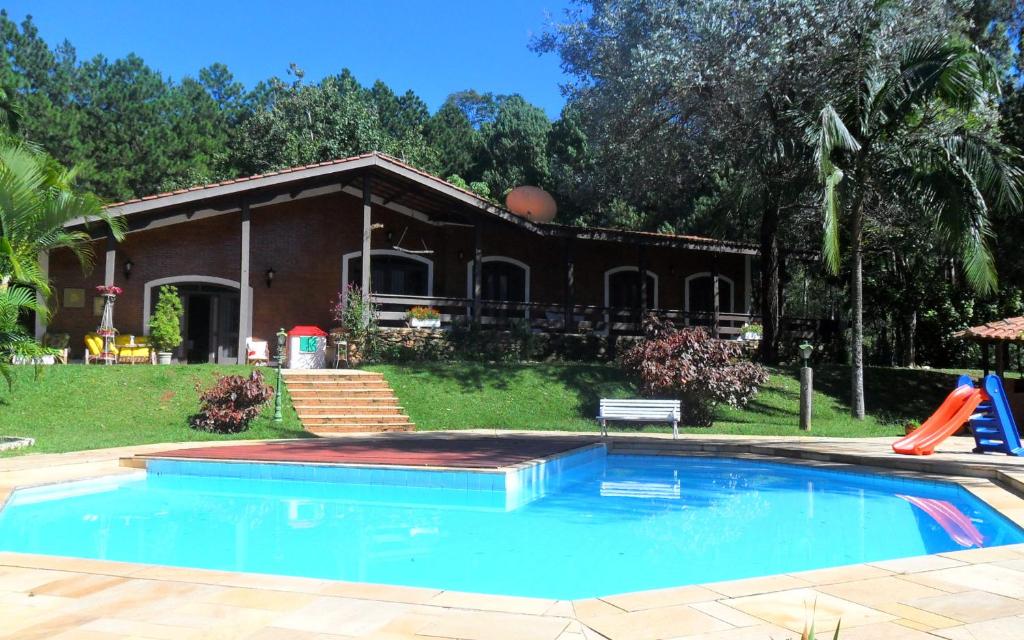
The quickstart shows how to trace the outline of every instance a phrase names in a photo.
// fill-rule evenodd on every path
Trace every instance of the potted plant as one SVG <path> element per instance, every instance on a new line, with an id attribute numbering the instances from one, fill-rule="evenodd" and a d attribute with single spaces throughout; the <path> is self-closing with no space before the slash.
<path id="1" fill-rule="evenodd" d="M 905 435 L 909 435 L 918 428 L 919 428 L 920 424 L 916 421 L 910 420 L 905 425 Z"/>
<path id="2" fill-rule="evenodd" d="M 418 306 L 412 308 L 407 312 L 409 323 L 412 328 L 439 328 L 441 324 L 441 315 L 439 310 L 431 307 Z"/>
<path id="3" fill-rule="evenodd" d="M 741 328 L 741 333 L 743 340 L 761 340 L 763 333 L 763 329 L 762 325 L 753 323 L 746 323 Z"/>
<path id="4" fill-rule="evenodd" d="M 184 312 L 183 305 L 176 287 L 169 285 L 160 287 L 158 301 L 150 321 L 150 338 L 157 352 L 158 364 L 171 364 L 172 351 L 180 345 L 182 341 L 180 322 Z"/>

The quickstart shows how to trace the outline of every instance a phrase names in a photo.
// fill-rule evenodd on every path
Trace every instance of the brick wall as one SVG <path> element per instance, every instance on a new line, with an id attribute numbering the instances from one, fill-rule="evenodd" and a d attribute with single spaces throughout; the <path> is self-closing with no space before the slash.
<path id="1" fill-rule="evenodd" d="M 253 295 L 253 335 L 272 340 L 277 328 L 303 324 L 330 325 L 328 308 L 342 285 L 342 255 L 360 249 L 362 216 L 360 199 L 341 193 L 252 209 L 251 222 L 250 283 Z M 237 282 L 240 274 L 240 212 L 130 234 L 118 247 L 114 281 L 125 290 L 115 307 L 115 325 L 124 333 L 142 333 L 145 283 L 168 277 L 203 276 Z M 432 249 L 435 296 L 464 297 L 467 290 L 467 263 L 472 260 L 474 236 L 472 228 L 430 225 L 375 205 L 372 220 L 384 227 L 373 232 L 373 249 L 392 249 L 404 232 L 403 247 Z M 544 239 L 504 222 L 488 222 L 483 233 L 484 256 L 502 255 L 519 260 L 531 266 L 530 288 L 532 301 L 560 303 L 564 300 L 564 245 L 561 239 Z M 97 266 L 85 276 L 69 251 L 55 251 L 50 260 L 50 274 L 61 302 L 65 287 L 86 289 L 85 308 L 59 308 L 51 322 L 50 331 L 71 333 L 74 355 L 79 358 L 83 334 L 96 328 L 99 319 L 93 313 L 94 286 L 102 284 L 106 243 L 102 239 L 93 243 Z M 637 247 L 613 242 L 575 241 L 576 303 L 604 305 L 604 272 L 615 267 L 637 265 Z M 660 248 L 647 248 L 647 268 L 658 275 L 660 307 L 682 309 L 685 276 L 710 269 L 710 253 Z M 722 254 L 719 260 L 719 273 L 734 280 L 737 310 L 744 309 L 744 256 Z M 130 259 L 134 265 L 130 280 L 123 275 L 124 262 Z M 271 287 L 266 286 L 265 273 L 272 268 L 276 274 Z"/>

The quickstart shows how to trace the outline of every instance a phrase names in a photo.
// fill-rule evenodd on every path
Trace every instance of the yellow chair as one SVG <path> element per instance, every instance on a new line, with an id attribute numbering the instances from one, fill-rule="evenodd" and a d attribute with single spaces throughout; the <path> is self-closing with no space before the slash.
<path id="1" fill-rule="evenodd" d="M 151 363 L 153 358 L 153 351 L 147 336 L 135 336 L 128 334 L 117 335 L 114 342 L 117 352 L 117 359 L 119 363 L 126 364 L 132 364 Z"/>
<path id="2" fill-rule="evenodd" d="M 92 363 L 102 360 L 104 339 L 96 333 L 89 333 L 85 335 L 84 341 L 86 348 L 84 354 L 84 361 L 86 365 Z M 111 353 L 116 357 L 118 353 L 116 342 L 111 345 Z"/>

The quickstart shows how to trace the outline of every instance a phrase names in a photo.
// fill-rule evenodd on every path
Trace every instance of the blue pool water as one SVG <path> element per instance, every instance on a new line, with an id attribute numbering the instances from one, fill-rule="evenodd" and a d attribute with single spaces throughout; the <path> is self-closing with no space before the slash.
<path id="1" fill-rule="evenodd" d="M 1024 542 L 1023 531 L 958 486 L 736 459 L 603 455 L 590 458 L 522 501 L 491 500 L 492 491 L 458 488 L 221 477 L 152 472 L 17 491 L 0 514 L 0 550 L 427 587 L 490 593 L 568 599 L 795 571 L 970 548 Z"/>

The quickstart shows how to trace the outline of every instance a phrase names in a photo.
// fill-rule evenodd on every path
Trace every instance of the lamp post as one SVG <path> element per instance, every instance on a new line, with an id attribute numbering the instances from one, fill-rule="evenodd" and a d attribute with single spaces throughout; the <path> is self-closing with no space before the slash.
<path id="1" fill-rule="evenodd" d="M 282 371 L 285 359 L 285 349 L 287 334 L 282 327 L 277 334 L 277 355 L 278 369 L 276 385 L 275 402 L 273 422 L 283 422 L 281 393 Z"/>
<path id="2" fill-rule="evenodd" d="M 812 404 L 813 390 L 813 372 L 809 363 L 809 359 L 813 351 L 813 345 L 805 341 L 799 347 L 800 355 L 802 359 L 802 365 L 800 373 L 800 403 L 799 428 L 805 431 L 809 431 L 811 427 Z"/>

